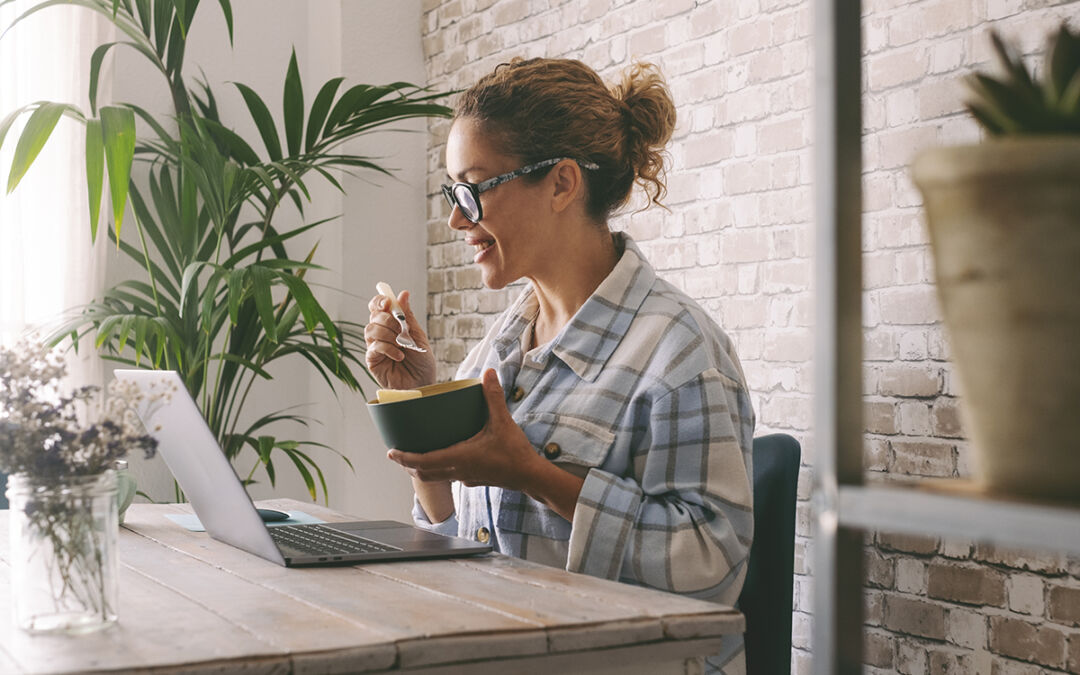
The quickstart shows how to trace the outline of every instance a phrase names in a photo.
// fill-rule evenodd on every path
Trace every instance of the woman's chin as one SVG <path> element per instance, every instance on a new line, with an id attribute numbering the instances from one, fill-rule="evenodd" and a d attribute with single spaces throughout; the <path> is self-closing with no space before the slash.
<path id="1" fill-rule="evenodd" d="M 516 280 L 503 273 L 501 269 L 487 265 L 480 265 L 481 276 L 481 280 L 484 286 L 491 290 L 500 290 Z"/>

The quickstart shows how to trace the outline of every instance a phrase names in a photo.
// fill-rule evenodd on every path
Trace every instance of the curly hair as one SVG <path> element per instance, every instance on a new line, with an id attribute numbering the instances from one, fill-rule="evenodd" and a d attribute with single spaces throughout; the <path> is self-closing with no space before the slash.
<path id="1" fill-rule="evenodd" d="M 594 70 L 577 60 L 537 58 L 526 60 L 518 59 L 502 64 L 463 93 L 458 101 L 454 117 L 476 119 L 502 150 L 529 163 L 560 156 L 595 162 L 601 169 L 584 172 L 587 189 L 586 213 L 597 222 L 606 222 L 609 216 L 628 201 L 635 180 L 643 187 L 651 203 L 660 204 L 666 193 L 663 150 L 673 134 L 676 118 L 675 106 L 663 77 L 655 65 L 637 62 L 625 70 L 620 81 L 609 88 Z M 545 172 L 526 177 L 539 181 Z"/>

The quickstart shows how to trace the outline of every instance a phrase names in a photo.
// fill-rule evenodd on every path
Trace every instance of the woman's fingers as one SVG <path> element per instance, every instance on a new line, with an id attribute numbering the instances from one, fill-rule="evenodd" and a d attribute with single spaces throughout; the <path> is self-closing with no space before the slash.
<path id="1" fill-rule="evenodd" d="M 387 454 L 388 458 L 402 466 L 412 476 L 426 482 L 442 480 L 454 480 L 460 478 L 453 462 L 445 457 L 447 450 L 443 450 L 426 453 L 414 453 L 404 452 L 392 448 Z"/>
<path id="2" fill-rule="evenodd" d="M 403 361 L 405 357 L 404 351 L 395 345 L 387 342 L 380 341 L 372 343 L 368 346 L 365 358 L 369 366 L 377 366 L 384 358 L 399 363 Z"/>
<path id="3" fill-rule="evenodd" d="M 390 302 L 386 297 L 380 294 L 377 294 L 370 299 L 368 305 L 369 313 L 373 316 L 379 313 L 388 313 L 390 309 Z"/>
<path id="4" fill-rule="evenodd" d="M 420 328 L 419 323 L 416 318 L 411 309 L 411 295 L 410 291 L 406 290 L 399 294 L 398 302 L 406 316 L 406 320 L 410 328 L 410 331 Z"/>
<path id="5" fill-rule="evenodd" d="M 493 368 L 488 368 L 482 374 L 482 388 L 489 414 L 489 425 L 501 423 L 508 420 L 513 421 L 508 409 L 504 391 L 498 378 L 497 372 Z"/>
<path id="6" fill-rule="evenodd" d="M 460 453 L 456 452 L 454 446 L 426 453 L 403 452 L 394 448 L 387 453 L 390 459 L 405 467 L 420 470 L 443 470 L 451 468 L 461 460 Z"/>
<path id="7" fill-rule="evenodd" d="M 401 362 L 405 357 L 403 350 L 398 347 L 396 343 L 397 332 L 377 322 L 370 322 L 364 329 L 368 363 L 372 365 L 373 359 L 376 364 L 383 357 L 388 358 L 396 362 Z"/>
<path id="8" fill-rule="evenodd" d="M 379 342 L 393 342 L 395 341 L 399 331 L 396 320 L 392 326 L 376 319 L 369 322 L 365 327 L 364 331 L 366 344 L 370 345 Z"/>

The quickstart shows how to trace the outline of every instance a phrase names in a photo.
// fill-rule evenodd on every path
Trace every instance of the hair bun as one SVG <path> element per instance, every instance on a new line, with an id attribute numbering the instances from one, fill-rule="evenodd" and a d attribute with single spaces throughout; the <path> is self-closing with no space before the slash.
<path id="1" fill-rule="evenodd" d="M 672 136 L 676 121 L 676 109 L 665 80 L 657 67 L 648 63 L 635 63 L 625 70 L 620 82 L 612 87 L 612 94 L 621 104 L 622 113 L 627 125 L 629 163 L 637 176 L 638 182 L 643 186 L 653 202 L 659 202 L 666 190 L 662 177 L 664 166 L 662 151 Z"/>
<path id="2" fill-rule="evenodd" d="M 478 121 L 495 149 L 526 164 L 554 157 L 568 157 L 595 163 L 599 169 L 586 171 L 586 216 L 598 223 L 605 223 L 616 210 L 627 203 L 636 182 L 644 188 L 651 203 L 659 204 L 665 192 L 662 149 L 671 137 L 675 126 L 675 107 L 660 71 L 653 64 L 633 64 L 623 73 L 618 84 L 607 84 L 592 68 L 574 59 L 514 59 L 497 67 L 460 95 L 455 117 Z M 528 173 L 522 180 L 542 180 L 544 172 Z"/>

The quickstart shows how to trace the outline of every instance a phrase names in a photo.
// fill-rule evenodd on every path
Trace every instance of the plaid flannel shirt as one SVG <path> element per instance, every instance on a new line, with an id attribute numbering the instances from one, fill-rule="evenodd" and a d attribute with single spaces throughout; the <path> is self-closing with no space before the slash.
<path id="1" fill-rule="evenodd" d="M 622 254 L 614 269 L 553 341 L 526 352 L 539 303 L 530 285 L 499 319 L 458 370 L 457 377 L 478 377 L 486 368 L 494 368 L 507 395 L 508 408 L 534 447 L 561 467 L 585 478 L 572 523 L 522 493 L 493 487 L 452 485 L 456 513 L 443 523 L 431 524 L 417 502 L 413 514 L 418 525 L 443 533 L 476 539 L 482 527 L 496 549 L 503 553 L 588 574 L 735 605 L 744 580 L 753 531 L 751 449 L 755 417 L 739 362 L 729 339 L 693 300 L 659 277 L 627 235 L 616 232 L 615 241 Z M 742 635 L 726 638 L 723 651 L 707 660 L 707 672 L 742 672 Z"/>

